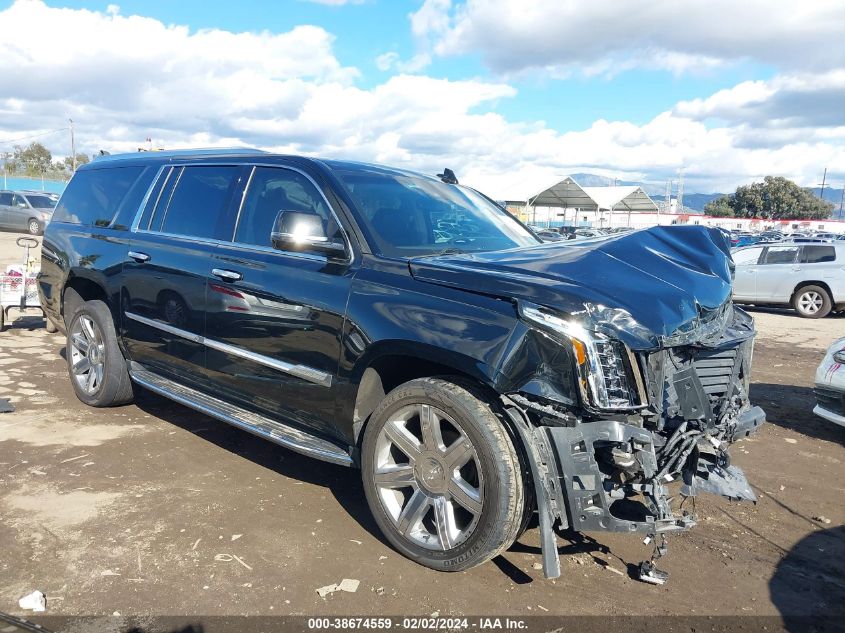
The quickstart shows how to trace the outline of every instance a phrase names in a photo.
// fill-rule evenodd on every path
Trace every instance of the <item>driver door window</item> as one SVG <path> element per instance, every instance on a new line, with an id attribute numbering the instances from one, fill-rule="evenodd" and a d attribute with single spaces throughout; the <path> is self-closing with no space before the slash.
<path id="1" fill-rule="evenodd" d="M 238 220 L 234 241 L 239 243 L 267 247 L 274 247 L 271 236 L 277 218 L 280 212 L 290 213 L 292 217 L 309 220 L 308 224 L 320 226 L 329 240 L 342 239 L 342 234 L 339 227 L 321 194 L 308 178 L 297 172 L 289 169 L 268 167 L 255 167 Z M 300 253 L 308 248 L 296 250 Z"/>

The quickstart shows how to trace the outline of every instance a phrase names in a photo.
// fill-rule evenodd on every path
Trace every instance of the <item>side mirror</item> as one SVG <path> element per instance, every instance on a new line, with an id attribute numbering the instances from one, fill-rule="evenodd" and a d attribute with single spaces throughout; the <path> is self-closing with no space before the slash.
<path id="1" fill-rule="evenodd" d="M 322 218 L 316 214 L 282 210 L 277 214 L 271 234 L 271 242 L 274 248 L 281 250 L 314 250 L 328 254 L 337 255 L 344 253 L 346 249 L 344 242 L 327 238 Z"/>

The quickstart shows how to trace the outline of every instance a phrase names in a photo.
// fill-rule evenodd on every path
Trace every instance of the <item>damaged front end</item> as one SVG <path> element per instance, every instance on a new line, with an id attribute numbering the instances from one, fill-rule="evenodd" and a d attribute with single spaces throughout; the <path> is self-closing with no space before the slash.
<path id="1" fill-rule="evenodd" d="M 530 451 L 541 522 L 582 531 L 598 530 L 640 533 L 655 544 L 655 555 L 641 566 L 641 580 L 661 584 L 666 577 L 654 567 L 654 560 L 665 552 L 665 534 L 688 529 L 697 523 L 694 514 L 683 510 L 684 501 L 704 491 L 735 499 L 757 501 L 740 468 L 732 465 L 727 448 L 734 440 L 748 435 L 766 420 L 763 410 L 750 404 L 748 396 L 754 329 L 752 318 L 729 301 L 696 319 L 694 323 L 667 336 L 653 338 L 653 346 L 635 351 L 611 333 L 623 320 L 628 334 L 638 328 L 633 318 L 616 310 L 588 309 L 578 317 L 568 318 L 536 305 L 520 302 L 519 309 L 525 326 L 515 339 L 502 368 L 513 381 L 503 401 Z M 554 537 L 544 536 L 544 562 L 547 577 L 559 574 L 558 557 L 545 554 L 554 550 Z"/>
<path id="2" fill-rule="evenodd" d="M 731 303 L 733 265 L 728 238 L 719 230 L 696 226 L 650 228 L 600 239 L 548 244 L 528 249 L 443 256 L 413 263 L 410 269 L 417 279 L 511 300 L 519 316 L 495 367 L 495 386 L 525 446 L 535 483 L 546 576 L 560 574 L 553 526 L 638 533 L 655 543 L 655 555 L 663 555 L 665 534 L 690 528 L 695 522 L 694 514 L 683 510 L 685 500 L 707 491 L 735 499 L 756 500 L 741 470 L 731 464 L 727 446 L 765 423 L 765 412 L 749 403 L 748 393 L 754 334 L 753 318 Z M 641 578 L 652 583 L 663 580 L 650 561 L 643 566 Z"/>

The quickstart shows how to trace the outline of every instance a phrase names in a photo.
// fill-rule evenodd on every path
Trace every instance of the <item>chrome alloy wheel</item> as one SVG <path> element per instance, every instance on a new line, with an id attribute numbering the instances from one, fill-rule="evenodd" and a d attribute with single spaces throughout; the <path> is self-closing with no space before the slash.
<path id="1" fill-rule="evenodd" d="M 374 482 L 381 504 L 399 532 L 412 542 L 428 549 L 445 551 L 454 548 L 469 537 L 478 523 L 483 507 L 483 477 L 479 458 L 471 441 L 457 423 L 441 410 L 428 404 L 411 404 L 392 414 L 381 430 L 377 439 L 374 463 Z"/>
<path id="2" fill-rule="evenodd" d="M 94 395 L 100 388 L 104 377 L 105 348 L 101 331 L 92 318 L 83 314 L 76 320 L 70 333 L 71 355 L 70 361 L 71 371 L 79 387 L 87 394 Z"/>
<path id="3" fill-rule="evenodd" d="M 802 311 L 807 314 L 816 314 L 822 307 L 824 303 L 823 297 L 817 292 L 813 291 L 809 291 L 802 294 L 799 298 L 799 305 Z"/>

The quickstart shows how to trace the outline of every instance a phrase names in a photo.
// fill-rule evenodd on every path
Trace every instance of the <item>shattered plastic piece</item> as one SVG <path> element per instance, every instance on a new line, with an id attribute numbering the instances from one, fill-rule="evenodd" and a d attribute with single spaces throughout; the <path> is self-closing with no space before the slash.
<path id="1" fill-rule="evenodd" d="M 41 592 L 37 590 L 19 599 L 19 606 L 21 609 L 30 610 L 34 612 L 44 612 L 46 609 L 46 596 Z"/>
<path id="2" fill-rule="evenodd" d="M 700 476 L 696 476 L 695 485 L 699 490 L 723 496 L 733 500 L 747 500 L 757 503 L 757 497 L 751 488 L 741 468 L 734 465 L 727 466 L 707 465 L 709 473 L 706 479 Z"/>
<path id="3" fill-rule="evenodd" d="M 352 593 L 356 592 L 359 586 L 360 581 L 356 579 L 343 579 L 338 586 L 338 590 Z"/>
<path id="4" fill-rule="evenodd" d="M 0 413 L 10 413 L 15 411 L 15 408 L 8 398 L 0 398 Z"/>
<path id="5" fill-rule="evenodd" d="M 638 571 L 639 571 L 638 578 L 642 581 L 650 584 L 659 585 L 663 585 L 667 582 L 669 574 L 666 572 L 659 570 L 650 562 L 645 561 L 640 564 Z"/>
<path id="6" fill-rule="evenodd" d="M 344 579 L 339 583 L 333 584 L 318 588 L 317 591 L 321 598 L 325 598 L 328 595 L 340 591 L 355 593 L 360 585 L 360 581 L 356 579 Z"/>

